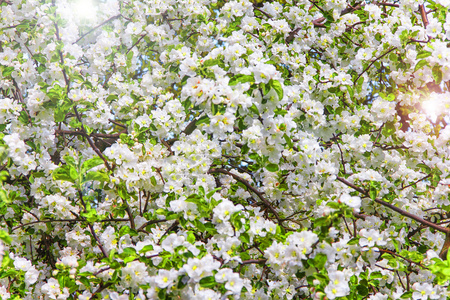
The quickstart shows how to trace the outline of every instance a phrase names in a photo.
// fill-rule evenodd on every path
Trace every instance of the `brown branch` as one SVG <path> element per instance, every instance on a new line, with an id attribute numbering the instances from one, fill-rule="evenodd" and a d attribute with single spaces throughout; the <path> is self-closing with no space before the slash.
<path id="1" fill-rule="evenodd" d="M 352 40 L 346 35 L 343 33 L 342 36 L 344 37 L 350 42 L 356 46 L 361 47 L 362 47 L 361 44 L 357 43 Z"/>
<path id="2" fill-rule="evenodd" d="M 75 112 L 77 118 L 80 123 L 82 131 L 84 132 L 84 136 L 85 136 L 89 144 L 94 151 L 104 162 L 104 163 L 108 170 L 111 170 L 111 168 L 108 162 L 101 152 L 97 147 L 88 134 L 87 134 L 83 124 L 80 116 L 76 107 L 75 105 L 73 108 Z"/>
<path id="3" fill-rule="evenodd" d="M 157 168 L 155 167 L 156 172 L 160 177 L 160 178 L 162 181 L 164 185 L 166 183 L 161 173 L 161 168 Z"/>
<path id="4" fill-rule="evenodd" d="M 401 190 L 403 190 L 418 183 L 419 182 L 428 178 L 432 176 L 432 174 L 428 174 L 428 175 L 420 179 L 413 183 L 401 188 Z"/>
<path id="5" fill-rule="evenodd" d="M 393 7 L 399 8 L 400 7 L 399 4 L 390 3 L 380 2 L 374 2 L 374 4 L 382 6 Z"/>
<path id="6" fill-rule="evenodd" d="M 25 106 L 25 103 L 21 90 L 18 85 L 15 79 L 13 79 L 13 83 L 16 89 L 16 93 L 13 94 L 17 94 L 16 98 L 17 97 L 21 104 Z M 28 122 L 29 120 L 30 124 L 33 124 L 31 117 L 29 113 L 25 108 L 26 107 L 22 107 L 22 110 L 26 113 L 28 117 Z"/>
<path id="7" fill-rule="evenodd" d="M 22 224 L 12 228 L 11 231 L 14 231 L 18 229 L 23 227 L 28 226 L 35 224 L 42 223 L 63 222 L 80 222 L 85 221 L 84 219 L 80 219 L 76 218 L 78 219 L 55 219 L 41 220 L 33 221 L 28 223 Z M 105 219 L 103 220 L 99 220 L 95 222 L 126 222 L 130 220 L 128 219 Z"/>
<path id="8" fill-rule="evenodd" d="M 95 133 L 91 133 L 90 137 L 91 136 L 97 138 L 119 138 L 122 133 L 125 133 L 123 132 L 119 132 L 121 133 L 109 134 Z M 68 135 L 81 135 L 85 136 L 85 133 L 81 131 L 65 130 L 60 130 L 58 129 L 54 131 L 56 134 L 61 135 L 67 134 Z"/>
<path id="9" fill-rule="evenodd" d="M 135 224 L 134 220 L 133 215 L 127 202 L 126 199 L 122 198 L 122 200 L 125 206 L 125 210 L 129 218 L 131 228 L 134 230 L 135 230 Z"/>
<path id="10" fill-rule="evenodd" d="M 127 55 L 135 46 L 139 44 L 139 42 L 147 35 L 143 35 L 129 48 L 126 52 Z"/>
<path id="11" fill-rule="evenodd" d="M 146 195 L 145 194 L 144 192 L 144 197 L 145 195 L 146 197 L 146 200 L 143 211 L 144 213 L 148 210 L 147 209 L 151 195 L 149 191 L 148 195 Z"/>
<path id="12" fill-rule="evenodd" d="M 137 231 L 141 231 L 142 230 L 146 227 L 150 225 L 160 223 L 168 221 L 166 219 L 162 219 L 160 220 L 152 220 L 145 223 L 141 226 L 139 227 Z"/>
<path id="13" fill-rule="evenodd" d="M 345 175 L 346 174 L 345 163 L 342 150 L 337 139 L 336 140 L 336 145 L 337 145 L 340 152 L 341 162 L 343 167 L 343 171 Z M 334 134 L 333 135 L 334 138 L 338 138 L 334 135 Z"/>
<path id="14" fill-rule="evenodd" d="M 97 235 L 96 236 L 95 230 L 90 222 L 88 222 L 88 226 L 92 235 L 96 241 L 104 257 L 106 258 L 108 257 L 108 253 L 106 251 Z M 81 190 L 78 190 L 78 196 L 79 194 L 80 201 L 83 207 L 85 212 L 87 211 L 86 206 L 86 205 L 84 202 Z M 81 219 L 84 219 L 82 220 L 87 222 L 88 221 L 84 218 Z"/>
<path id="15" fill-rule="evenodd" d="M 419 5 L 419 10 L 422 20 L 422 21 L 425 29 L 428 26 L 429 22 L 427 17 L 427 13 L 426 13 L 424 5 L 422 4 L 423 5 Z"/>
<path id="16" fill-rule="evenodd" d="M 384 122 L 380 127 L 378 131 L 378 134 L 375 140 L 374 144 L 376 144 L 378 142 L 378 138 L 379 139 L 383 128 L 385 124 Z"/>
<path id="17" fill-rule="evenodd" d="M 116 125 L 126 129 L 127 127 L 127 126 L 111 119 L 108 119 L 108 121 Z"/>
<path id="18" fill-rule="evenodd" d="M 208 171 L 209 174 L 214 173 L 219 173 L 231 176 L 236 180 L 244 184 L 247 188 L 253 192 L 262 200 L 265 205 L 274 215 L 281 225 L 282 221 L 276 211 L 270 203 L 262 194 L 262 193 L 252 186 L 250 183 L 239 176 L 221 168 L 213 168 Z"/>
<path id="19" fill-rule="evenodd" d="M 428 268 L 420 263 L 416 262 L 413 261 L 394 252 L 389 250 L 381 249 L 379 248 L 378 250 L 383 253 L 387 253 L 400 258 L 408 262 L 408 263 L 417 265 L 425 269 L 429 269 Z"/>
<path id="20" fill-rule="evenodd" d="M 449 228 L 445 228 L 440 226 L 436 224 L 423 219 L 417 216 L 399 208 L 391 204 L 380 199 L 374 199 L 374 201 L 397 212 L 402 215 L 434 229 L 447 234 L 450 230 Z M 341 182 L 357 191 L 361 193 L 365 196 L 370 198 L 369 193 L 346 180 L 347 179 L 345 179 L 338 176 L 335 178 Z"/>
<path id="21" fill-rule="evenodd" d="M 73 108 L 78 121 L 80 122 L 81 128 L 89 144 L 94 151 L 104 162 L 104 163 L 108 170 L 112 170 L 108 162 L 89 136 L 86 131 L 81 118 L 79 114 L 76 106 L 73 107 Z M 66 86 L 66 94 L 68 98 L 68 96 L 70 89 L 70 82 L 66 73 L 64 66 L 64 60 L 63 55 L 61 50 L 58 50 L 61 66 L 62 71 Z M 56 37 L 58 41 L 62 40 L 60 39 L 59 28 L 56 22 L 53 22 L 56 32 Z M 55 3 L 53 0 L 52 4 L 54 7 Z M 55 13 L 55 19 L 56 17 L 56 11 Z"/>
<path id="22" fill-rule="evenodd" d="M 353 83 L 355 84 L 364 73 L 377 61 L 391 52 L 397 48 L 398 47 L 393 47 L 393 48 L 389 50 L 383 54 L 373 60 L 369 65 L 369 66 L 364 69 L 362 73 L 360 73 L 356 79 L 355 79 Z"/>
<path id="23" fill-rule="evenodd" d="M 161 139 L 161 143 L 167 148 L 170 154 L 170 155 L 174 155 L 174 153 L 171 149 L 171 147 L 165 140 Z"/>
<path id="24" fill-rule="evenodd" d="M 100 27 L 111 21 L 116 19 L 120 17 L 121 16 L 120 14 L 115 16 L 114 16 L 106 20 L 100 24 L 96 26 L 90 30 L 86 33 L 84 34 L 74 42 L 71 44 L 75 44 L 77 43 L 86 36 L 88 35 Z"/>
<path id="25" fill-rule="evenodd" d="M 108 288 L 109 286 L 113 285 L 113 282 L 109 282 L 105 284 L 104 285 L 102 284 L 101 283 L 97 290 L 93 292 L 90 298 L 94 299 L 96 297 L 94 297 L 95 295 L 100 293 L 104 290 Z"/>
<path id="26" fill-rule="evenodd" d="M 253 8 L 258 11 L 260 12 L 267 17 L 267 18 L 272 19 L 272 16 L 271 16 L 267 13 L 262 10 L 254 5 L 253 4 Z"/>
<path id="27" fill-rule="evenodd" d="M 242 265 L 253 264 L 257 264 L 264 263 L 268 260 L 266 259 L 249 259 L 251 260 L 246 260 L 241 262 L 240 264 Z"/>

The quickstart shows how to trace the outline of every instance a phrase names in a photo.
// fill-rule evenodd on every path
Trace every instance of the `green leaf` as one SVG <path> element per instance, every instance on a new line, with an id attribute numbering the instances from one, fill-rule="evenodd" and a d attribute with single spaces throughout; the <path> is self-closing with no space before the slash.
<path id="1" fill-rule="evenodd" d="M 208 116 L 204 116 L 200 118 L 195 122 L 196 127 L 197 126 L 203 124 L 209 124 L 210 122 L 210 118 Z"/>
<path id="2" fill-rule="evenodd" d="M 2 264 L 1 263 L 2 268 L 6 268 L 9 264 L 10 262 L 11 264 L 12 260 L 8 255 L 4 255 L 3 257 Z"/>
<path id="3" fill-rule="evenodd" d="M 94 157 L 94 158 L 87 160 L 82 164 L 81 168 L 81 172 L 84 173 L 88 170 L 89 170 L 99 165 L 103 164 L 103 160 L 99 157 Z"/>
<path id="4" fill-rule="evenodd" d="M 279 168 L 277 164 L 273 164 L 271 163 L 267 165 L 266 168 L 267 170 L 271 172 L 275 172 L 279 170 Z"/>
<path id="5" fill-rule="evenodd" d="M 195 236 L 192 231 L 189 231 L 188 233 L 187 240 L 189 243 L 194 244 L 196 240 Z"/>
<path id="6" fill-rule="evenodd" d="M 220 186 L 219 188 L 215 188 L 215 189 L 210 191 L 206 194 L 206 198 L 209 199 L 217 192 L 221 190 L 222 189 Z"/>
<path id="7" fill-rule="evenodd" d="M 245 243 L 250 244 L 250 237 L 248 233 L 242 233 L 239 237 L 240 240 Z"/>
<path id="8" fill-rule="evenodd" d="M 114 247 L 112 250 L 111 248 L 111 250 L 108 257 L 111 262 L 113 260 L 115 256 L 114 256 L 116 251 Z"/>
<path id="9" fill-rule="evenodd" d="M 328 201 L 327 206 L 332 208 L 333 209 L 339 209 L 340 206 L 339 203 L 332 201 L 330 202 L 329 203 Z"/>
<path id="10" fill-rule="evenodd" d="M 5 67 L 2 72 L 3 77 L 9 77 L 14 70 L 14 67 Z"/>
<path id="11" fill-rule="evenodd" d="M 249 75 L 239 74 L 230 79 L 229 84 L 231 86 L 237 85 L 239 83 L 254 82 L 254 77 L 253 75 Z"/>
<path id="12" fill-rule="evenodd" d="M 420 52 L 419 52 L 416 57 L 416 59 L 421 59 L 431 56 L 432 53 L 428 51 L 424 50 Z"/>
<path id="13" fill-rule="evenodd" d="M 329 218 L 327 217 L 322 217 L 315 219 L 314 224 L 316 226 L 328 226 L 331 222 Z"/>
<path id="14" fill-rule="evenodd" d="M 3 205 L 6 203 L 7 204 L 11 202 L 5 190 L 1 189 L 0 192 L 0 205 L 1 205 L 0 207 L 4 207 Z"/>
<path id="15" fill-rule="evenodd" d="M 129 199 L 130 197 L 125 187 L 124 186 L 120 186 L 117 191 L 119 195 L 122 199 Z"/>
<path id="16" fill-rule="evenodd" d="M 126 225 L 124 226 L 122 226 L 119 231 L 119 236 L 121 237 L 127 234 L 129 234 L 130 230 L 130 227 Z"/>
<path id="17" fill-rule="evenodd" d="M 65 154 L 64 159 L 67 164 L 68 165 L 74 167 L 78 166 L 77 165 L 76 161 L 75 160 L 72 156 L 66 155 Z"/>
<path id="18" fill-rule="evenodd" d="M 441 67 L 439 65 L 435 65 L 432 70 L 432 75 L 435 82 L 438 86 L 440 84 L 443 78 L 443 75 Z"/>
<path id="19" fill-rule="evenodd" d="M 96 210 L 89 207 L 88 206 L 87 212 L 81 213 L 81 216 L 85 218 L 86 218 L 87 222 L 92 223 L 93 223 L 99 220 L 99 215 L 98 217 L 97 212 Z"/>
<path id="20" fill-rule="evenodd" d="M 416 165 L 418 166 L 417 167 L 421 169 L 422 171 L 426 173 L 430 173 L 431 172 L 431 168 L 425 164 L 424 163 L 420 163 Z"/>
<path id="21" fill-rule="evenodd" d="M 314 267 L 315 267 L 320 270 L 324 267 L 326 262 L 327 262 L 327 255 L 323 253 L 319 253 L 314 257 L 313 262 Z"/>
<path id="22" fill-rule="evenodd" d="M 358 285 L 356 289 L 357 289 L 358 293 L 358 295 L 362 296 L 363 297 L 367 296 L 369 291 L 367 286 L 363 285 Z"/>
<path id="23" fill-rule="evenodd" d="M 131 247 L 126 247 L 128 248 L 124 248 L 123 251 L 120 256 L 124 258 L 125 257 L 133 256 L 136 257 L 137 255 L 136 251 L 135 249 Z"/>
<path id="24" fill-rule="evenodd" d="M 69 170 L 69 174 L 73 181 L 74 182 L 76 182 L 78 178 L 78 173 L 76 169 L 72 167 L 70 167 Z"/>
<path id="25" fill-rule="evenodd" d="M 139 252 L 140 253 L 145 253 L 151 251 L 153 251 L 153 245 L 147 245 L 143 247 Z"/>
<path id="26" fill-rule="evenodd" d="M 284 134 L 283 137 L 285 139 L 286 143 L 289 147 L 289 148 L 293 148 L 293 143 L 290 137 L 286 134 Z"/>
<path id="27" fill-rule="evenodd" d="M 206 227 L 205 226 L 200 220 L 196 219 L 192 222 L 197 228 L 198 228 L 200 232 L 202 232 L 206 231 Z"/>
<path id="28" fill-rule="evenodd" d="M 81 277 L 76 278 L 79 279 L 81 283 L 89 289 L 91 283 L 89 279 L 86 277 L 83 276 Z"/>
<path id="29" fill-rule="evenodd" d="M 256 114 L 257 115 L 259 115 L 260 114 L 258 109 L 255 104 L 251 104 L 253 105 L 250 107 L 249 106 L 250 111 Z"/>
<path id="30" fill-rule="evenodd" d="M 251 256 L 246 252 L 241 252 L 239 255 L 242 260 L 247 260 L 251 259 Z"/>
<path id="31" fill-rule="evenodd" d="M 215 287 L 218 283 L 215 280 L 214 276 L 209 276 L 201 279 L 200 282 L 199 281 L 201 287 L 206 288 L 211 288 Z"/>
<path id="32" fill-rule="evenodd" d="M 137 256 L 129 256 L 125 258 L 124 257 L 123 261 L 126 265 L 128 262 L 132 262 L 132 261 L 136 260 Z"/>
<path id="33" fill-rule="evenodd" d="M 283 89 L 281 83 L 277 80 L 270 80 L 269 83 L 271 87 L 275 90 L 278 96 L 279 100 L 282 100 L 284 94 Z"/>
<path id="34" fill-rule="evenodd" d="M 0 239 L 4 242 L 8 244 L 10 244 L 12 241 L 12 239 L 6 231 L 2 230 L 0 230 Z"/>
<path id="35" fill-rule="evenodd" d="M 362 90 L 362 87 L 364 82 L 364 78 L 365 77 L 361 76 L 356 83 L 356 90 L 359 94 Z"/>
<path id="36" fill-rule="evenodd" d="M 353 238 L 347 242 L 347 245 L 355 245 L 359 243 L 359 239 L 361 238 L 357 237 L 354 237 L 356 238 Z"/>
<path id="37" fill-rule="evenodd" d="M 411 299 L 412 297 L 413 292 L 412 291 L 408 291 L 408 292 L 403 293 L 400 298 L 403 299 Z"/>
<path id="38" fill-rule="evenodd" d="M 109 180 L 109 176 L 106 173 L 98 171 L 90 171 L 92 172 L 88 172 L 84 178 L 82 183 L 88 182 L 91 181 L 107 182 Z"/>
<path id="39" fill-rule="evenodd" d="M 430 181 L 432 186 L 436 187 L 439 184 L 440 180 L 440 176 L 438 174 L 434 173 L 433 173 L 431 177 L 431 180 Z"/>
<path id="40" fill-rule="evenodd" d="M 71 170 L 73 170 L 74 169 L 70 166 L 66 165 L 63 166 L 58 168 L 53 171 L 52 174 L 53 179 L 56 180 L 68 181 L 74 183 L 75 183 L 75 179 L 72 178 L 70 169 Z"/>
<path id="41" fill-rule="evenodd" d="M 416 65 L 414 71 L 415 72 L 423 67 L 430 64 L 428 62 L 427 60 L 420 60 Z"/>
<path id="42" fill-rule="evenodd" d="M 370 184 L 369 191 L 369 195 L 372 200 L 375 200 L 378 194 L 378 192 L 380 188 L 380 184 L 379 182 L 371 181 Z"/>
<path id="43" fill-rule="evenodd" d="M 220 60 L 218 59 L 211 59 L 204 61 L 203 66 L 207 67 L 219 64 L 220 62 Z"/>

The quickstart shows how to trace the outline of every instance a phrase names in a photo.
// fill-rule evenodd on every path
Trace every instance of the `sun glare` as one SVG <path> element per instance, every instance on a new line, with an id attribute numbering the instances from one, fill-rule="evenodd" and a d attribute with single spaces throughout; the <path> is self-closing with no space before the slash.
<path id="1" fill-rule="evenodd" d="M 432 121 L 435 122 L 438 116 L 440 115 L 444 108 L 444 103 L 446 102 L 444 98 L 442 97 L 446 97 L 443 94 L 433 93 L 435 92 L 431 93 L 428 99 L 423 102 L 422 103 L 422 108 L 423 110 Z"/>
<path id="2" fill-rule="evenodd" d="M 91 21 L 95 20 L 97 12 L 97 8 L 94 3 L 93 0 L 75 0 L 73 4 L 74 13 L 79 19 L 84 20 Z"/>

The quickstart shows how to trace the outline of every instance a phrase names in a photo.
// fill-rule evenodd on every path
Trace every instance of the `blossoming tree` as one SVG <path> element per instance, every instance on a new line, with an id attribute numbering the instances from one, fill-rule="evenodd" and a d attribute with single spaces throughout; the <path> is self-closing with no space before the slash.
<path id="1" fill-rule="evenodd" d="M 442 247 L 448 230 L 444 224 L 450 208 L 449 188 L 450 162 L 450 13 L 448 0 L 357 1 L 287 0 L 283 1 L 129 0 L 104 0 L 82 8 L 90 17 L 81 14 L 76 0 L 0 0 L 0 179 L 2 186 L 0 193 L 0 298 L 5 299 L 273 299 L 446 299 L 450 267 Z"/>

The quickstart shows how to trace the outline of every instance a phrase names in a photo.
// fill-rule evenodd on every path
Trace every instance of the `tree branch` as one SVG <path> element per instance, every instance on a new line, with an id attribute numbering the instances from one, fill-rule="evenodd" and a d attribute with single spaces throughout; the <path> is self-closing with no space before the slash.
<path id="1" fill-rule="evenodd" d="M 450 230 L 449 228 L 445 228 L 438 225 L 434 223 L 430 222 L 410 213 L 395 206 L 380 199 L 374 199 L 374 201 L 397 212 L 402 215 L 414 220 L 420 223 L 429 227 L 434 228 L 434 229 L 447 234 Z M 345 179 L 338 176 L 335 178 L 341 182 L 350 187 L 361 193 L 365 196 L 370 198 L 369 193 L 346 180 L 347 179 Z"/>
<path id="2" fill-rule="evenodd" d="M 250 183 L 239 176 L 221 168 L 213 168 L 208 171 L 208 173 L 220 173 L 231 176 L 236 180 L 242 183 L 249 189 L 253 192 L 262 200 L 265 205 L 274 215 L 281 225 L 282 221 L 276 211 L 267 199 L 263 196 L 261 192 L 260 192 L 250 184 Z"/>
<path id="3" fill-rule="evenodd" d="M 122 15 L 120 14 L 115 16 L 114 16 L 106 20 L 100 24 L 96 26 L 90 30 L 86 33 L 84 34 L 74 42 L 71 44 L 75 44 L 77 43 L 85 37 L 97 29 L 101 27 L 107 23 L 120 17 Z"/>

